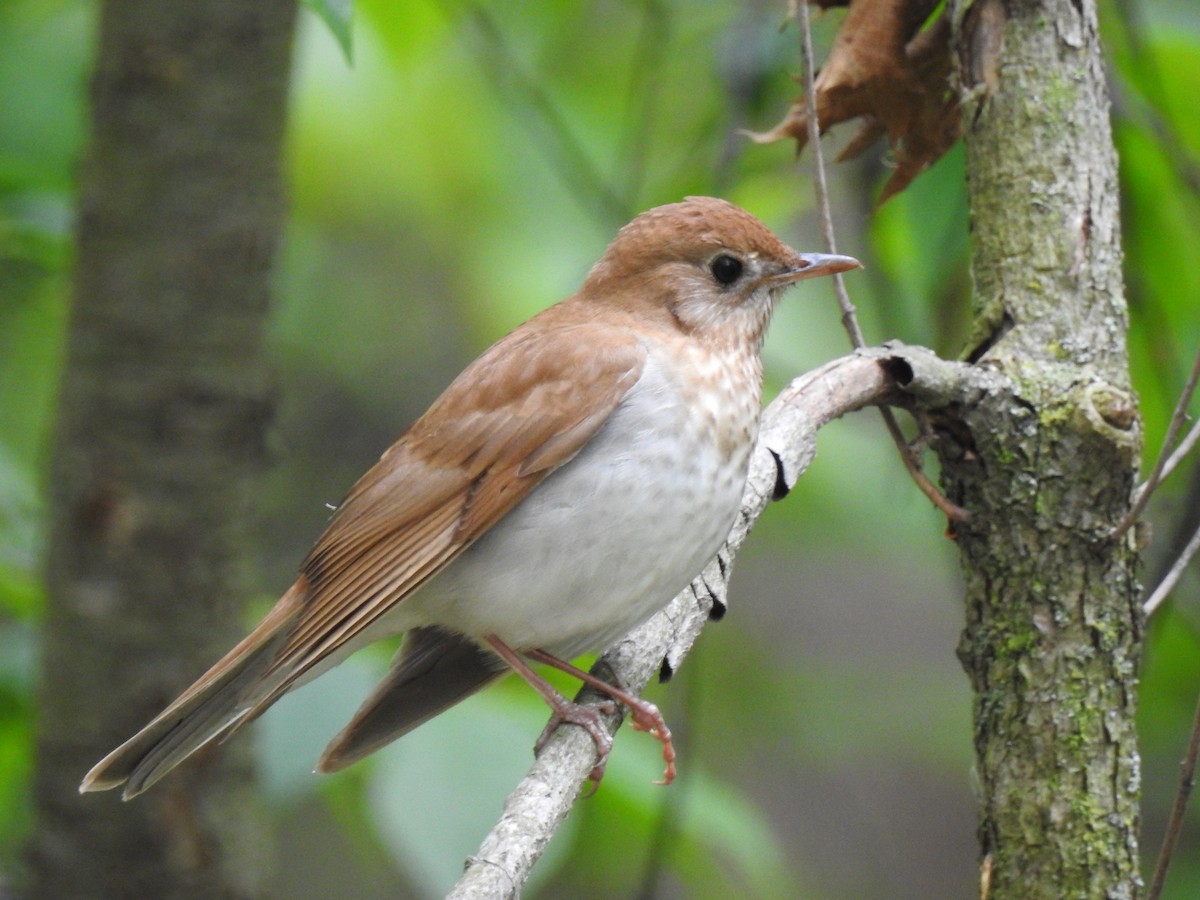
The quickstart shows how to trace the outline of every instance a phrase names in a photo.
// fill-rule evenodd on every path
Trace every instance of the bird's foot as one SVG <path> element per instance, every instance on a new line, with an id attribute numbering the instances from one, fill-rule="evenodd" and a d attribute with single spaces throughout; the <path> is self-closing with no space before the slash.
<path id="1" fill-rule="evenodd" d="M 593 784 L 592 793 L 597 788 L 604 774 L 608 758 L 613 747 L 613 739 L 601 717 L 602 714 L 610 714 L 615 711 L 615 703 L 609 702 L 595 707 L 578 704 L 561 697 L 561 703 L 551 702 L 552 716 L 534 745 L 534 755 L 540 755 L 546 744 L 557 729 L 563 723 L 574 724 L 584 729 L 594 742 L 598 756 L 598 761 L 589 774 L 587 779 Z"/>
<path id="2" fill-rule="evenodd" d="M 676 773 L 675 762 L 676 756 L 671 733 L 660 711 L 654 703 L 637 698 L 631 698 L 637 700 L 636 704 L 630 704 L 627 699 L 624 701 L 631 711 L 631 725 L 635 730 L 644 731 L 658 739 L 661 743 L 665 769 L 662 779 L 655 783 L 667 785 L 674 780 Z"/>
<path id="3" fill-rule="evenodd" d="M 530 658 L 546 663 L 572 675 L 612 697 L 630 710 L 632 727 L 636 730 L 648 732 L 662 743 L 665 769 L 662 779 L 655 783 L 669 785 L 676 776 L 675 762 L 676 756 L 670 731 L 660 711 L 654 703 L 642 699 L 596 676 L 541 650 L 534 650 L 527 654 Z"/>
<path id="4" fill-rule="evenodd" d="M 535 743 L 534 752 L 539 755 L 553 733 L 564 722 L 580 726 L 591 736 L 598 754 L 598 760 L 588 777 L 595 789 L 602 778 L 614 741 L 600 715 L 614 713 L 618 701 L 630 710 L 632 727 L 649 733 L 661 742 L 665 769 L 659 784 L 670 784 L 676 776 L 675 761 L 676 757 L 671 734 L 657 706 L 630 693 L 543 650 L 526 650 L 524 655 L 534 660 L 548 664 L 576 677 L 613 698 L 613 702 L 594 706 L 586 706 L 569 701 L 529 667 L 519 654 L 494 635 L 488 635 L 486 641 L 499 655 L 541 695 L 552 711 L 551 719 Z"/>

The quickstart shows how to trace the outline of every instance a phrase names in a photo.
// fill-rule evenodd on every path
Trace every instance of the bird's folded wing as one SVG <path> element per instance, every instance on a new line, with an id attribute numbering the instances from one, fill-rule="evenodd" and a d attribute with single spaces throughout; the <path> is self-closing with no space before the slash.
<path id="1" fill-rule="evenodd" d="M 452 560 L 505 515 L 548 474 L 574 457 L 609 417 L 641 375 L 645 361 L 645 346 L 628 330 L 591 324 L 557 327 L 551 341 L 537 318 L 494 346 L 470 366 L 352 489 L 331 523 L 301 566 L 309 585 L 308 601 L 286 643 L 277 652 L 275 666 L 289 673 L 263 707 L 318 662 L 355 637 Z"/>

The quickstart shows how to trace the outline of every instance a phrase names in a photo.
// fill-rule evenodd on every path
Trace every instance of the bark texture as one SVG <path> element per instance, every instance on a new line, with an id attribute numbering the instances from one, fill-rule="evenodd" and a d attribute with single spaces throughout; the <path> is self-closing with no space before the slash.
<path id="1" fill-rule="evenodd" d="M 30 850 L 32 895 L 42 898 L 233 898 L 257 896 L 264 842 L 254 812 L 246 741 L 205 757 L 144 802 L 121 804 L 114 795 L 78 795 L 76 786 L 87 769 L 155 713 L 238 637 L 245 582 L 242 499 L 262 463 L 272 392 L 261 352 L 270 272 L 283 214 L 280 162 L 295 10 L 295 0 L 156 2 L 112 0 L 104 5 L 92 96 L 92 142 L 81 178 L 74 305 L 51 479 L 52 531 L 48 555 L 49 608 L 45 628 L 35 789 L 38 824 Z"/>
<path id="2" fill-rule="evenodd" d="M 967 580 L 967 622 L 959 653 L 975 690 L 975 739 L 981 796 L 980 833 L 984 895 L 990 898 L 1133 897 L 1137 889 L 1139 770 L 1134 723 L 1141 626 L 1134 537 L 1113 540 L 1112 531 L 1130 507 L 1141 442 L 1136 400 L 1130 389 L 1125 344 L 1127 316 L 1122 287 L 1117 176 L 1094 1 L 1090 0 L 980 0 L 958 3 L 953 12 L 964 102 L 977 329 L 966 357 L 996 374 L 994 388 L 945 413 L 944 478 L 949 496 L 971 512 L 972 522 L 956 529 Z"/>

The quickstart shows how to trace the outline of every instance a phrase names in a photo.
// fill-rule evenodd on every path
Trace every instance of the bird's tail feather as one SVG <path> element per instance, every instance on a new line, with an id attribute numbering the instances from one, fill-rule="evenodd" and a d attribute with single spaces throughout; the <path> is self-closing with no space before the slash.
<path id="1" fill-rule="evenodd" d="M 306 588 L 303 578 L 279 599 L 261 623 L 242 641 L 152 721 L 90 770 L 79 787 L 81 792 L 105 790 L 125 785 L 122 797 L 127 800 L 144 791 L 205 744 L 228 733 L 258 713 L 261 699 L 277 690 L 288 678 L 289 672 L 284 668 L 271 671 L 277 650 L 284 643 L 303 605 Z"/>

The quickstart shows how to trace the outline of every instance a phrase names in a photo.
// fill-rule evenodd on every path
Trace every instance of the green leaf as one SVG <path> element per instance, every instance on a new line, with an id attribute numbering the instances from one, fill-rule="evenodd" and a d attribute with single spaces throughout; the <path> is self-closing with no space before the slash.
<path id="1" fill-rule="evenodd" d="M 353 63 L 352 48 L 353 0 L 303 0 L 304 5 L 310 8 L 316 15 L 322 19 L 339 44 L 345 56 L 347 63 Z"/>
<path id="2" fill-rule="evenodd" d="M 462 873 L 463 860 L 474 851 L 499 816 L 504 799 L 532 763 L 532 746 L 545 717 L 545 706 L 524 685 L 517 685 L 529 696 L 492 688 L 447 711 L 376 755 L 367 795 L 377 832 L 397 863 L 433 896 L 443 895 Z M 568 818 L 536 867 L 527 889 L 531 894 L 566 861 L 579 821 Z"/>

